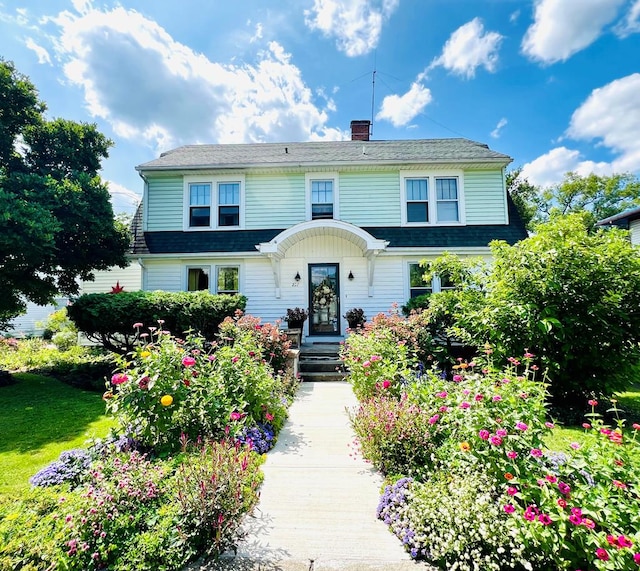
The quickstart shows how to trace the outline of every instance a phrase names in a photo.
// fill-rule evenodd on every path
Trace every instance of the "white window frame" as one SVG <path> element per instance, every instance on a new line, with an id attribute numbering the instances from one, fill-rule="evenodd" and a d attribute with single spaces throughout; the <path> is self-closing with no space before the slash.
<path id="1" fill-rule="evenodd" d="M 311 190 L 313 181 L 333 181 L 333 220 L 340 220 L 339 207 L 339 176 L 337 172 L 318 172 L 316 173 L 306 173 L 305 176 L 306 202 L 306 220 L 310 221 L 313 220 L 312 215 L 312 192 Z"/>
<path id="2" fill-rule="evenodd" d="M 240 293 L 242 288 L 241 287 L 241 269 L 239 264 L 235 263 L 220 263 L 215 265 L 214 273 L 215 281 L 213 285 L 213 289 L 214 293 L 219 294 L 218 286 L 218 282 L 219 270 L 222 268 L 236 268 L 238 272 L 238 289 L 236 293 Z M 222 292 L 226 294 L 229 292 Z"/>
<path id="3" fill-rule="evenodd" d="M 454 170 L 420 171 L 400 171 L 401 215 L 401 225 L 410 227 L 415 226 L 458 226 L 466 224 L 464 195 L 464 174 L 462 170 Z M 436 180 L 444 178 L 457 178 L 458 206 L 458 221 L 438 221 L 437 216 L 437 203 Z M 409 222 L 407 215 L 407 204 L 412 201 L 407 201 L 406 186 L 406 181 L 410 179 L 427 179 L 428 195 L 428 222 Z"/>
<path id="4" fill-rule="evenodd" d="M 411 299 L 411 265 L 420 265 L 420 260 L 409 260 L 406 264 L 406 299 Z M 439 275 L 434 275 L 431 282 L 431 293 L 439 293 L 443 291 L 453 290 L 456 287 L 443 287 L 441 279 Z M 426 283 L 425 288 L 429 287 Z"/>
<path id="5" fill-rule="evenodd" d="M 228 231 L 233 231 L 245 228 L 245 174 L 234 174 L 226 176 L 198 175 L 184 176 L 184 182 L 183 231 L 209 231 L 213 230 Z M 219 192 L 218 185 L 222 183 L 239 183 L 239 226 L 219 226 Z M 189 225 L 190 221 L 190 184 L 211 184 L 210 209 L 210 224 L 206 226 L 193 227 Z"/>

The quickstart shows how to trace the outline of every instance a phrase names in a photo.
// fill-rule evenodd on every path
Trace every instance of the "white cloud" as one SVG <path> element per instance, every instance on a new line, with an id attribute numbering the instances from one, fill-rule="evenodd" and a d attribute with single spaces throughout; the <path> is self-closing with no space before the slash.
<path id="1" fill-rule="evenodd" d="M 501 130 L 506 126 L 508 122 L 506 118 L 501 118 L 494 129 L 492 130 L 490 134 L 492 138 L 499 138 L 501 134 Z"/>
<path id="2" fill-rule="evenodd" d="M 310 29 L 321 31 L 325 37 L 335 38 L 338 49 L 351 57 L 363 55 L 374 49 L 378 44 L 384 22 L 389 19 L 399 4 L 399 0 L 314 0 L 313 8 L 305 11 L 305 23 Z"/>
<path id="3" fill-rule="evenodd" d="M 474 77 L 478 67 L 483 67 L 490 72 L 494 72 L 498 61 L 498 50 L 503 36 L 496 32 L 485 32 L 483 23 L 479 18 L 475 18 L 457 29 L 446 42 L 441 55 L 433 60 L 428 69 L 440 66 L 456 74 L 470 78 Z"/>
<path id="4" fill-rule="evenodd" d="M 184 143 L 208 142 L 231 143 L 319 138 L 339 138 L 339 132 L 326 127 L 327 109 L 316 106 L 298 68 L 290 62 L 290 57 L 278 43 L 272 41 L 266 50 L 259 53 L 254 64 L 230 65 L 210 61 L 207 57 L 176 41 L 159 25 L 133 10 L 117 7 L 109 11 L 91 10 L 79 15 L 64 11 L 54 20 L 61 29 L 56 45 L 57 55 L 64 63 L 65 77 L 83 89 L 86 104 L 90 113 L 109 122 L 118 136 L 155 145 L 158 151 Z"/>
<path id="5" fill-rule="evenodd" d="M 531 59 L 547 64 L 566 60 L 574 54 L 590 45 L 600 36 L 605 26 L 614 20 L 620 7 L 626 0 L 536 0 L 534 22 L 528 29 L 522 42 L 522 52 Z"/>
<path id="6" fill-rule="evenodd" d="M 392 123 L 394 127 L 399 127 L 404 126 L 412 120 L 431 102 L 432 98 L 430 90 L 418 82 L 414 82 L 408 92 L 401 96 L 395 95 L 386 96 L 383 101 L 379 112 L 376 116 L 376 120 L 386 120 Z"/>
<path id="7" fill-rule="evenodd" d="M 635 0 L 635 3 L 630 8 L 625 18 L 616 28 L 616 33 L 623 38 L 635 33 L 640 33 L 640 0 Z"/>
<path id="8" fill-rule="evenodd" d="M 527 179 L 530 183 L 543 187 L 552 186 L 562 181 L 566 172 L 575 172 L 583 176 L 592 173 L 603 175 L 613 173 L 610 163 L 603 162 L 597 162 L 581 160 L 580 151 L 572 150 L 562 146 L 553 149 L 547 153 L 524 165 L 522 169 L 522 177 Z"/>
<path id="9" fill-rule="evenodd" d="M 38 59 L 38 63 L 43 64 L 51 64 L 51 59 L 49 54 L 47 50 L 43 47 L 39 45 L 31 38 L 27 38 L 25 42 L 26 47 L 31 50 L 35 53 Z"/>
<path id="10" fill-rule="evenodd" d="M 638 96 L 640 89 L 640 72 L 618 79 L 600 88 L 593 90 L 587 100 L 573 113 L 567 135 L 576 139 L 590 140 L 599 139 L 603 145 L 609 148 L 618 155 L 613 162 L 613 168 L 618 172 L 640 172 L 640 166 L 640 110 Z"/>
<path id="11" fill-rule="evenodd" d="M 520 9 L 518 9 L 513 12 L 513 13 L 510 14 L 509 19 L 510 22 L 515 24 L 517 21 L 521 13 Z"/>
<path id="12" fill-rule="evenodd" d="M 563 146 L 555 148 L 523 167 L 523 175 L 535 184 L 546 186 L 560 182 L 566 172 L 573 171 L 583 175 L 593 172 L 597 174 L 606 174 L 628 172 L 640 173 L 640 140 L 637 135 L 640 130 L 640 107 L 637 102 L 637 95 L 640 91 L 640 72 L 619 79 L 593 91 L 582 105 L 573 113 L 570 124 L 565 135 L 576 140 L 590 141 L 597 140 L 598 144 L 608 148 L 617 156 L 610 162 L 598 162 L 583 160 L 579 151 L 569 149 Z"/>

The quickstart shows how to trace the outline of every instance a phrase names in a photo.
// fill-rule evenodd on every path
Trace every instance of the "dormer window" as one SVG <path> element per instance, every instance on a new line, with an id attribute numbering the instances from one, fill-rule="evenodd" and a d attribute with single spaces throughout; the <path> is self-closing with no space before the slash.
<path id="1" fill-rule="evenodd" d="M 189 184 L 189 227 L 210 227 L 211 184 Z"/>
<path id="2" fill-rule="evenodd" d="M 463 177 L 462 172 L 451 173 L 402 171 L 400 175 L 402 208 L 402 225 L 410 226 L 415 225 L 455 225 L 464 223 L 463 193 L 462 186 Z"/>

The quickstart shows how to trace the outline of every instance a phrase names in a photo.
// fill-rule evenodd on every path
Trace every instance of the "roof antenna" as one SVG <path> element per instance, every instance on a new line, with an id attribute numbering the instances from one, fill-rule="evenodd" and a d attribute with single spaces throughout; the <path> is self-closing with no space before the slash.
<path id="1" fill-rule="evenodd" d="M 375 100 L 375 81 L 377 62 L 376 64 L 377 56 L 377 49 L 374 53 L 374 68 L 372 74 L 372 90 L 371 111 L 371 115 L 370 134 L 371 138 L 373 135 L 374 116 Z"/>

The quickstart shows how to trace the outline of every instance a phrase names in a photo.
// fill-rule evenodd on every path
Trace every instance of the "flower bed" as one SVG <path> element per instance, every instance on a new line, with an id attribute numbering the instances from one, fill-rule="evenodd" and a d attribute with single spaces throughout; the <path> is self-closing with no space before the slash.
<path id="1" fill-rule="evenodd" d="M 388 355 L 397 355 L 398 340 L 390 333 L 376 336 L 381 342 L 367 352 L 365 343 L 345 346 L 346 359 L 354 364 L 354 386 L 362 402 L 351 418 L 363 455 L 389 478 L 377 512 L 414 558 L 424 559 L 445 569 L 534 569 L 539 570 L 640 569 L 640 425 L 607 427 L 593 410 L 584 426 L 591 435 L 582 445 L 574 443 L 561 455 L 545 449 L 543 439 L 554 426 L 546 417 L 546 385 L 538 379 L 529 352 L 521 360 L 511 359 L 506 369 L 492 366 L 489 353 L 483 362 L 457 364 L 451 381 L 434 371 L 404 370 L 401 377 L 391 374 L 399 361 L 387 363 Z"/>

